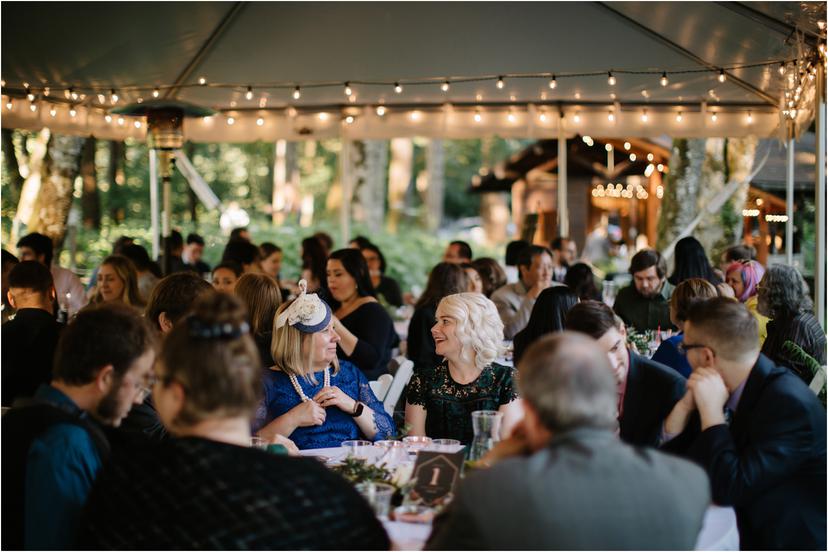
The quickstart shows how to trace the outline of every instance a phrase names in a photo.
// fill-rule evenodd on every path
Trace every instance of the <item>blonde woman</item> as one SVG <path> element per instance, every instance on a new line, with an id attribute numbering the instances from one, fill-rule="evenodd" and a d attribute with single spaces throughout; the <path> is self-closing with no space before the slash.
<path id="1" fill-rule="evenodd" d="M 138 283 L 138 275 L 135 266 L 131 260 L 121 255 L 112 255 L 104 259 L 99 269 L 98 274 L 96 291 L 92 303 L 111 302 L 121 302 L 143 310 L 145 303 L 139 292 Z"/>
<path id="2" fill-rule="evenodd" d="M 331 308 L 315 294 L 306 294 L 307 284 L 304 280 L 299 282 L 300 294 L 295 300 L 282 306 L 277 313 L 273 333 L 271 352 L 275 365 L 263 375 L 264 398 L 256 414 L 254 428 L 262 438 L 269 440 L 278 434 L 289 436 L 300 449 L 336 447 L 346 440 L 357 439 L 381 440 L 391 438 L 396 432 L 393 421 L 371 390 L 368 381 L 359 369 L 349 362 L 337 359 L 336 348 L 341 338 L 334 332 Z"/>
<path id="3" fill-rule="evenodd" d="M 523 414 L 515 383 L 515 369 L 494 362 L 502 351 L 503 325 L 493 302 L 480 293 L 467 292 L 447 296 L 440 302 L 436 312 L 437 323 L 430 329 L 435 342 L 437 354 L 444 357 L 444 362 L 432 369 L 420 370 L 413 375 L 408 388 L 405 417 L 411 435 L 427 435 L 433 438 L 453 438 L 469 444 L 473 436 L 471 413 L 477 410 L 496 410 L 504 413 L 501 437 L 507 437 Z"/>

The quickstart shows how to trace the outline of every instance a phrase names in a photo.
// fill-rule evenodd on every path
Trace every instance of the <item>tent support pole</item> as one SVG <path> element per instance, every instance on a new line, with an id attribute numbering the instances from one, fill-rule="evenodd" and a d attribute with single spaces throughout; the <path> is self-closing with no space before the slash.
<path id="1" fill-rule="evenodd" d="M 557 191 L 558 237 L 569 237 L 569 224 L 568 203 L 567 199 L 568 193 L 567 170 L 567 144 L 563 113 L 559 116 L 558 132 L 558 168 Z"/>
<path id="2" fill-rule="evenodd" d="M 785 234 L 786 264 L 793 266 L 793 238 L 794 216 L 794 174 L 795 152 L 795 143 L 792 125 L 788 124 L 788 131 L 786 181 L 786 209 L 787 219 L 785 227 Z"/>
<path id="3" fill-rule="evenodd" d="M 351 153 L 352 141 L 347 137 L 343 137 L 340 158 L 340 175 L 342 196 L 340 217 L 341 231 L 341 243 L 347 244 L 350 238 L 351 189 Z"/>
<path id="4" fill-rule="evenodd" d="M 162 228 L 162 234 L 166 237 L 170 235 L 171 229 L 171 178 L 165 175 L 162 179 L 162 205 L 163 209 Z"/>
<path id="5" fill-rule="evenodd" d="M 150 200 L 151 216 L 152 238 L 152 259 L 158 259 L 160 252 L 159 229 L 159 213 L 158 190 L 157 151 L 151 148 L 149 152 L 150 160 Z"/>
<path id="6" fill-rule="evenodd" d="M 826 97 L 825 66 L 824 61 L 817 64 L 815 103 L 815 110 L 816 119 L 815 123 L 816 135 L 815 147 L 816 155 L 815 182 L 816 208 L 816 249 L 814 273 L 815 281 L 815 298 L 817 318 L 824 331 L 826 326 L 826 191 Z"/>

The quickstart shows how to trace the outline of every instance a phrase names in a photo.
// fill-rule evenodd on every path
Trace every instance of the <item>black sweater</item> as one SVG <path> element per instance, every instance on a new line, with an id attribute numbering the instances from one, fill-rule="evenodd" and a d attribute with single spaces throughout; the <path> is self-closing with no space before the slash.
<path id="1" fill-rule="evenodd" d="M 358 338 L 356 346 L 351 355 L 346 355 L 340 346 L 338 350 L 339 358 L 349 361 L 358 366 L 369 380 L 374 380 L 379 376 L 388 372 L 388 366 L 391 356 L 391 350 L 398 345 L 399 339 L 390 316 L 380 304 L 375 302 L 370 302 L 364 304 L 340 320 L 343 325 Z"/>

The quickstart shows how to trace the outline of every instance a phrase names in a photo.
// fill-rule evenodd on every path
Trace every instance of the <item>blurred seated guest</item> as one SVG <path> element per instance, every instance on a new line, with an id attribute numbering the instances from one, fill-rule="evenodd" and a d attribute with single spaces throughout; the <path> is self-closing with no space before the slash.
<path id="1" fill-rule="evenodd" d="M 469 262 L 460 263 L 461 268 L 465 271 L 468 281 L 468 286 L 465 291 L 477 293 L 483 293 L 483 285 L 481 276 L 473 264 Z"/>
<path id="2" fill-rule="evenodd" d="M 50 269 L 55 287 L 58 305 L 66 308 L 70 319 L 73 316 L 88 303 L 83 285 L 78 277 L 72 272 L 53 263 L 53 243 L 51 238 L 39 233 L 30 233 L 19 240 L 17 244 L 19 261 L 37 261 Z"/>
<path id="3" fill-rule="evenodd" d="M 327 255 L 323 247 L 319 241 L 311 236 L 302 240 L 300 253 L 301 261 L 301 278 L 307 281 L 309 292 L 317 292 L 325 286 L 326 278 L 326 273 Z"/>
<path id="4" fill-rule="evenodd" d="M 366 246 L 373 243 L 367 238 L 361 235 L 359 235 L 351 239 L 349 243 L 350 248 L 358 249 L 362 249 Z"/>
<path id="5" fill-rule="evenodd" d="M 194 233 L 187 234 L 186 243 L 182 253 L 182 259 L 187 267 L 201 275 L 210 272 L 210 266 L 202 260 L 205 244 L 204 238 L 198 234 Z"/>
<path id="6" fill-rule="evenodd" d="M 55 320 L 53 305 L 55 294 L 51 273 L 45 266 L 35 261 L 25 261 L 14 266 L 9 275 L 8 299 L 16 314 L 13 319 L 3 324 L 0 332 L 2 363 L 2 406 L 9 407 L 17 398 L 33 396 L 39 385 L 50 383 L 55 351 L 63 325 Z"/>
<path id="7" fill-rule="evenodd" d="M 182 258 L 184 247 L 184 239 L 180 232 L 176 230 L 172 230 L 169 236 L 163 237 L 163 254 L 158 258 L 158 263 L 162 269 L 164 276 L 187 270 L 189 269 Z"/>
<path id="8" fill-rule="evenodd" d="M 11 306 L 8 299 L 8 293 L 9 289 L 8 282 L 8 276 L 13 267 L 17 265 L 20 261 L 11 253 L 4 249 L 2 249 L 2 323 L 8 321 L 14 310 Z"/>
<path id="9" fill-rule="evenodd" d="M 523 414 L 515 384 L 515 369 L 495 362 L 502 351 L 502 326 L 493 303 L 481 294 L 466 292 L 447 296 L 441 300 L 436 312 L 437 322 L 432 329 L 437 354 L 446 360 L 429 368 L 415 371 L 408 385 L 405 410 L 405 423 L 411 427 L 408 435 L 424 435 L 434 438 L 456 439 L 465 444 L 470 444 L 473 438 L 472 413 L 477 410 L 494 410 L 503 413 L 500 437 L 507 437 Z"/>
<path id="10" fill-rule="evenodd" d="M 514 284 L 508 284 L 493 292 L 491 299 L 496 306 L 500 317 L 504 325 L 504 335 L 506 339 L 513 339 L 515 335 L 526 326 L 536 299 L 543 290 L 554 285 L 562 286 L 562 284 L 552 281 L 552 254 L 546 247 L 531 245 L 522 250 L 517 262 L 520 273 L 520 280 Z"/>
<path id="11" fill-rule="evenodd" d="M 282 302 L 281 292 L 275 280 L 268 275 L 251 273 L 243 275 L 238 281 L 235 287 L 234 293 L 241 301 L 247 310 L 250 327 L 250 333 L 259 352 L 262 366 L 269 367 L 273 365 L 273 361 L 270 349 L 272 340 L 273 325 L 276 312 Z"/>
<path id="12" fill-rule="evenodd" d="M 293 440 L 300 449 L 337 447 L 345 440 L 366 438 L 372 440 L 390 439 L 396 431 L 392 420 L 371 390 L 367 379 L 355 365 L 347 361 L 337 359 L 337 345 L 339 337 L 333 328 L 333 320 L 330 307 L 315 294 L 306 294 L 306 282 L 300 281 L 300 294 L 297 299 L 280 307 L 276 318 L 271 352 L 275 365 L 264 372 L 264 398 L 256 414 L 253 426 L 259 435 L 269 440 L 277 434 L 286 436 Z"/>
<path id="13" fill-rule="evenodd" d="M 203 296 L 214 294 L 213 287 L 192 271 L 183 271 L 163 278 L 154 289 L 144 312 L 144 316 L 154 330 L 161 335 L 166 335 L 190 313 L 196 301 Z M 140 444 L 150 440 L 156 441 L 167 438 L 167 433 L 158 416 L 152 396 L 147 394 L 142 403 L 134 406 L 116 431 L 107 434 L 115 447 L 120 447 L 135 443 Z"/>
<path id="14" fill-rule="evenodd" d="M 508 243 L 506 247 L 504 263 L 505 265 L 505 272 L 507 279 L 507 283 L 514 283 L 518 282 L 520 275 L 517 265 L 520 254 L 524 249 L 530 245 L 526 240 L 515 240 Z"/>
<path id="15" fill-rule="evenodd" d="M 323 248 L 326 258 L 333 249 L 334 244 L 333 239 L 329 234 L 325 232 L 321 231 L 314 233 L 312 237 L 316 239 L 320 243 Z"/>
<path id="16" fill-rule="evenodd" d="M 725 271 L 726 284 L 733 290 L 734 297 L 745 305 L 757 320 L 759 331 L 760 347 L 764 342 L 767 336 L 767 324 L 770 319 L 758 312 L 758 286 L 765 273 L 764 267 L 756 261 L 748 260 L 732 262 Z"/>
<path id="17" fill-rule="evenodd" d="M 278 282 L 280 277 L 281 268 L 283 260 L 283 252 L 280 247 L 270 242 L 264 242 L 259 246 L 261 259 L 261 264 L 263 272 Z"/>
<path id="18" fill-rule="evenodd" d="M 717 289 L 706 280 L 699 278 L 690 278 L 678 285 L 673 292 L 670 301 L 670 315 L 672 323 L 678 328 L 679 333 L 663 340 L 651 359 L 673 369 L 686 378 L 690 378 L 691 368 L 686 356 L 681 350 L 684 337 L 684 325 L 689 309 L 695 304 L 718 296 Z"/>
<path id="19" fill-rule="evenodd" d="M 222 259 L 222 263 L 229 261 L 235 262 L 241 267 L 243 273 L 257 272 L 261 272 L 261 259 L 259 249 L 249 241 L 236 239 L 228 241 L 223 252 Z"/>
<path id="20" fill-rule="evenodd" d="M 689 278 L 702 278 L 708 281 L 715 286 L 723 282 L 715 273 L 709 261 L 705 251 L 701 243 L 695 238 L 691 236 L 687 236 L 676 243 L 674 254 L 674 270 L 668 279 L 669 283 L 674 287 L 683 281 Z"/>
<path id="21" fill-rule="evenodd" d="M 811 381 L 814 375 L 806 363 L 795 354 L 785 350 L 785 344 L 788 340 L 812 357 L 822 366 L 826 366 L 826 335 L 812 312 L 813 305 L 809 295 L 808 287 L 802 276 L 796 268 L 784 265 L 775 265 L 768 268 L 758 287 L 758 309 L 759 313 L 772 319 L 767 323 L 767 336 L 762 346 L 762 353 L 775 363 L 789 367 L 807 383 Z"/>
<path id="22" fill-rule="evenodd" d="M 573 239 L 565 237 L 558 236 L 550 243 L 550 249 L 553 254 L 553 280 L 559 282 L 564 283 L 568 268 L 574 263 L 577 257 L 577 246 Z"/>
<path id="23" fill-rule="evenodd" d="M 111 254 L 116 255 L 123 254 L 124 248 L 134 243 L 134 238 L 122 235 L 115 240 L 112 247 Z M 97 284 L 97 278 L 99 266 L 95 266 L 93 270 L 86 288 L 87 292 L 93 292 Z"/>
<path id="24" fill-rule="evenodd" d="M 634 327 L 637 331 L 654 330 L 660 329 L 664 330 L 673 329 L 669 314 L 669 299 L 672 288 L 666 280 L 666 263 L 659 252 L 651 249 L 646 249 L 640 251 L 633 256 L 630 263 L 629 271 L 633 278 L 633 283 L 619 291 L 615 299 L 613 309 L 622 319 L 626 325 Z"/>
<path id="25" fill-rule="evenodd" d="M 755 250 L 752 246 L 745 244 L 740 244 L 734 246 L 728 247 L 722 254 L 720 259 L 719 268 L 722 273 L 726 273 L 727 268 L 732 262 L 755 260 L 756 258 L 756 254 Z"/>
<path id="26" fill-rule="evenodd" d="M 432 327 L 436 324 L 436 310 L 441 300 L 446 296 L 464 292 L 468 289 L 468 279 L 466 273 L 458 264 L 442 262 L 436 265 L 430 272 L 425 289 L 415 305 L 415 309 L 409 324 L 407 334 L 407 357 L 414 362 L 414 371 L 430 370 L 442 362 L 442 357 L 436 353 L 434 339 L 431 332 Z"/>
<path id="27" fill-rule="evenodd" d="M 565 330 L 565 324 L 566 316 L 570 309 L 579 302 L 579 298 L 566 286 L 555 286 L 544 290 L 538 297 L 526 327 L 515 335 L 514 342 L 514 364 L 517 366 L 524 353 L 532 343 L 547 334 Z"/>
<path id="28" fill-rule="evenodd" d="M 735 507 L 741 550 L 826 550 L 826 411 L 816 395 L 799 379 L 783 366 L 778 365 L 759 352 L 757 322 L 744 306 L 728 298 L 715 298 L 693 305 L 687 315 L 683 347 L 693 370 L 686 393 L 664 422 L 663 450 L 683 453 L 706 469 L 711 481 L 712 497 L 716 504 Z M 770 266 L 765 278 L 777 268 Z"/>
<path id="29" fill-rule="evenodd" d="M 143 246 L 136 244 L 130 244 L 122 248 L 122 255 L 132 261 L 136 269 L 138 289 L 140 296 L 145 299 L 149 297 L 155 285 L 163 277 L 160 268 L 157 263 L 152 261 L 147 251 Z"/>
<path id="30" fill-rule="evenodd" d="M 391 319 L 386 310 L 376 300 L 365 260 L 361 253 L 353 249 L 341 249 L 332 253 L 327 263 L 327 286 L 331 299 L 331 307 L 334 312 L 334 329 L 339 336 L 338 353 L 339 357 L 356 365 L 368 379 L 373 380 L 387 372 L 392 349 L 399 344 L 399 339 Z"/>
<path id="31" fill-rule="evenodd" d="M 568 267 L 564 282 L 578 297 L 581 300 L 602 300 L 602 295 L 596 286 L 595 279 L 592 269 L 587 263 L 576 263 Z"/>
<path id="32" fill-rule="evenodd" d="M 702 470 L 694 464 L 648 448 L 632 447 L 617 440 L 613 433 L 614 423 L 615 385 L 606 358 L 590 338 L 567 333 L 544 337 L 529 348 L 520 369 L 520 388 L 526 406 L 520 436 L 501 442 L 494 450 L 512 449 L 505 455 L 518 455 L 463 479 L 452 502 L 436 520 L 426 550 L 631 550 L 642 549 L 689 550 L 695 546 L 710 499 L 708 479 Z M 601 508 L 595 508 L 594 497 L 601 496 Z"/>
<path id="33" fill-rule="evenodd" d="M 142 310 L 145 303 L 138 289 L 138 276 L 134 263 L 123 255 L 111 255 L 102 262 L 99 268 L 97 290 L 91 301 L 95 303 L 108 302 L 120 302 Z"/>
<path id="34" fill-rule="evenodd" d="M 387 266 L 384 255 L 376 245 L 370 243 L 360 249 L 368 267 L 372 284 L 379 300 L 383 301 L 387 304 L 396 307 L 402 306 L 403 302 L 402 293 L 399 284 L 392 278 L 385 276 Z"/>
<path id="35" fill-rule="evenodd" d="M 686 381 L 684 377 L 666 366 L 640 355 L 627 347 L 625 329 L 608 306 L 599 301 L 585 301 L 576 305 L 568 312 L 565 323 L 567 330 L 584 333 L 596 340 L 599 348 L 608 356 L 617 384 L 617 416 L 619 423 L 621 439 L 630 444 L 640 446 L 654 446 L 658 444 L 663 421 L 680 398 L 684 397 Z"/>
<path id="36" fill-rule="evenodd" d="M 83 506 L 99 470 L 109 458 L 110 445 L 100 428 L 119 425 L 134 403 L 138 405 L 148 391 L 155 355 L 154 335 L 145 321 L 135 310 L 119 303 L 107 303 L 82 310 L 62 332 L 56 353 L 52 383 L 39 387 L 31 401 L 16 405 L 2 416 L 2 475 L 3 549 L 64 550 L 73 548 Z"/>
<path id="37" fill-rule="evenodd" d="M 251 238 L 249 231 L 247 227 L 237 227 L 232 229 L 229 236 L 228 241 L 233 241 L 238 240 L 250 242 Z"/>
<path id="38" fill-rule="evenodd" d="M 282 456 L 251 448 L 250 421 L 261 394 L 261 373 L 256 348 L 246 331 L 243 310 L 236 299 L 226 295 L 217 295 L 197 305 L 195 314 L 173 330 L 162 347 L 153 391 L 163 423 L 176 438 L 115 456 L 103 471 L 91 492 L 78 540 L 81 547 L 92 549 L 269 549 L 388 548 L 388 538 L 370 508 L 350 484 L 315 460 Z M 316 530 L 312 522 L 324 513 L 324 530 Z"/>
<path id="39" fill-rule="evenodd" d="M 495 259 L 488 257 L 484 257 L 473 260 L 472 264 L 478 273 L 481 279 L 482 289 L 482 293 L 489 299 L 493 292 L 507 283 L 506 273 L 501 265 Z"/>
<path id="40" fill-rule="evenodd" d="M 458 240 L 456 240 L 449 243 L 444 253 L 443 260 L 445 262 L 460 263 L 467 262 L 471 262 L 473 256 L 471 247 L 467 242 Z"/>
<path id="41" fill-rule="evenodd" d="M 242 267 L 237 263 L 233 261 L 224 261 L 213 268 L 212 275 L 212 285 L 218 292 L 233 294 L 236 283 L 243 273 Z"/>

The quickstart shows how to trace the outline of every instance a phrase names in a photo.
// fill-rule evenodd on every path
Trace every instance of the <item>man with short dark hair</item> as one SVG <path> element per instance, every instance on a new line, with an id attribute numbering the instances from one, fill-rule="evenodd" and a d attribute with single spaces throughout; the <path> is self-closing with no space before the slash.
<path id="1" fill-rule="evenodd" d="M 55 319 L 53 308 L 55 293 L 52 276 L 48 268 L 37 261 L 25 261 L 14 266 L 8 277 L 9 289 L 7 294 L 9 303 L 16 312 L 14 319 L 3 324 L 0 336 L 2 343 L 2 406 L 9 407 L 16 399 L 31 397 L 40 385 L 50 383 L 54 356 L 62 326 Z"/>
<path id="2" fill-rule="evenodd" d="M 687 391 L 665 421 L 663 438 L 666 450 L 684 453 L 706 468 L 711 480 L 713 499 L 717 504 L 735 507 L 742 550 L 826 550 L 826 411 L 814 393 L 789 369 L 776 365 L 759 351 L 757 321 L 744 305 L 727 298 L 719 297 L 691 306 L 685 322 L 683 348 L 693 371 L 688 381 Z"/>
<path id="3" fill-rule="evenodd" d="M 182 259 L 186 266 L 193 271 L 201 275 L 210 272 L 210 266 L 202 260 L 203 253 L 205 246 L 205 241 L 201 235 L 194 233 L 187 234 L 186 243 L 182 253 Z"/>
<path id="4" fill-rule="evenodd" d="M 493 292 L 491 298 L 497 308 L 504 326 L 504 335 L 505 339 L 511 339 L 526 326 L 538 295 L 545 289 L 554 285 L 559 286 L 564 284 L 552 281 L 552 270 L 553 266 L 552 253 L 546 247 L 531 245 L 523 249 L 517 259 L 517 264 L 520 276 L 519 281 L 513 284 L 506 284 Z"/>
<path id="5" fill-rule="evenodd" d="M 445 262 L 453 263 L 457 264 L 462 263 L 469 263 L 472 259 L 472 250 L 470 245 L 464 241 L 455 240 L 449 243 L 444 253 L 443 260 Z"/>
<path id="6" fill-rule="evenodd" d="M 526 414 L 517 438 L 523 444 L 491 468 L 475 471 L 461 482 L 454 499 L 436 521 L 426 549 L 442 550 L 612 550 L 643 549 L 688 550 L 694 548 L 710 498 L 709 483 L 702 469 L 690 463 L 652 449 L 633 447 L 619 441 L 613 433 L 616 386 L 606 357 L 591 338 L 567 332 L 546 336 L 532 344 L 521 361 L 519 384 Z"/>
<path id="7" fill-rule="evenodd" d="M 17 244 L 20 261 L 37 261 L 50 269 L 57 295 L 57 301 L 59 306 L 66 308 L 69 318 L 73 317 L 88 302 L 84 288 L 78 277 L 72 272 L 53 263 L 53 255 L 54 247 L 51 237 L 38 233 L 30 233 L 19 240 Z"/>
<path id="8" fill-rule="evenodd" d="M 635 254 L 631 261 L 629 271 L 633 278 L 632 284 L 622 289 L 618 293 L 612 309 L 622 318 L 625 324 L 632 326 L 638 331 L 675 329 L 670 319 L 669 312 L 669 300 L 672 289 L 666 279 L 667 268 L 666 263 L 660 253 L 651 249 L 645 249 Z"/>
<path id="9" fill-rule="evenodd" d="M 2 417 L 2 511 L 2 549 L 66 549 L 72 546 L 77 523 L 85 500 L 97 473 L 109 453 L 109 445 L 98 424 L 118 426 L 133 405 L 141 402 L 151 388 L 150 375 L 155 356 L 153 334 L 143 318 L 128 305 L 107 304 L 84 310 L 64 329 L 58 345 L 52 383 L 39 387 L 30 403 L 16 405 Z"/>
<path id="10" fill-rule="evenodd" d="M 551 250 L 553 254 L 553 280 L 562 283 L 564 282 L 568 267 L 574 263 L 577 257 L 577 247 L 574 241 L 567 237 L 559 236 L 551 241 Z"/>
<path id="11" fill-rule="evenodd" d="M 630 444 L 642 446 L 656 446 L 659 442 L 663 421 L 676 403 L 685 393 L 686 380 L 674 370 L 639 354 L 627 347 L 625 327 L 617 321 L 611 309 L 602 302 L 594 301 L 583 301 L 572 308 L 567 314 L 565 327 L 569 330 L 584 333 L 596 340 L 598 346 L 608 357 L 617 385 L 617 413 L 620 429 L 620 437 Z"/>
<path id="12" fill-rule="evenodd" d="M 157 261 L 162 270 L 162 273 L 166 276 L 175 273 L 189 270 L 182 257 L 184 249 L 184 239 L 180 232 L 176 230 L 172 230 L 169 235 L 163 238 L 163 253 L 158 257 Z"/>

